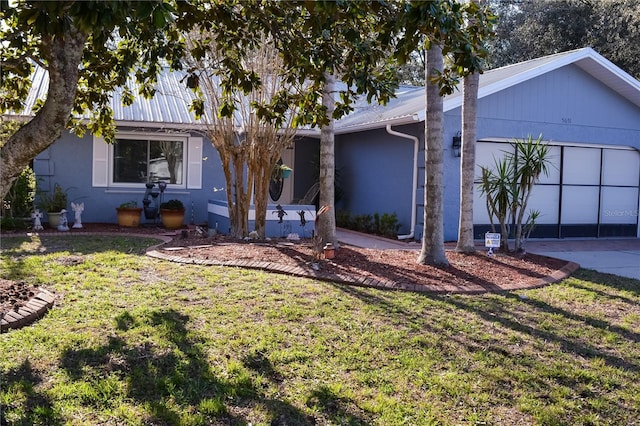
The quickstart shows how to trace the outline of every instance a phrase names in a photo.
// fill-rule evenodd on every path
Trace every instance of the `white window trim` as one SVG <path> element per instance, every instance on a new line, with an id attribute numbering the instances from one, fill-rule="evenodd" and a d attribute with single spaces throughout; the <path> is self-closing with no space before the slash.
<path id="1" fill-rule="evenodd" d="M 129 139 L 164 140 L 170 139 L 184 142 L 182 165 L 183 163 L 183 184 L 168 184 L 169 189 L 202 189 L 202 167 L 203 137 L 192 137 L 187 133 L 156 133 L 134 132 L 118 132 L 116 138 Z M 113 145 L 106 143 L 102 138 L 94 136 L 93 141 L 92 170 L 92 187 L 101 187 L 131 189 L 145 188 L 143 183 L 119 183 L 113 181 Z"/>

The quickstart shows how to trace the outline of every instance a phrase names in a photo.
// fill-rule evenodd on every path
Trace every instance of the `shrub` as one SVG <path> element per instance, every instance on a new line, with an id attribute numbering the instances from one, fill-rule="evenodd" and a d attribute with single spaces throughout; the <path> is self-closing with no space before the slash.
<path id="1" fill-rule="evenodd" d="M 385 213 L 380 217 L 376 214 L 379 218 L 377 222 L 377 233 L 384 236 L 394 238 L 397 236 L 400 226 L 398 222 L 397 215 L 396 213 L 389 214 Z"/>
<path id="2" fill-rule="evenodd" d="M 13 183 L 7 194 L 2 201 L 2 216 L 17 218 L 29 217 L 33 211 L 33 203 L 35 195 L 36 183 L 35 175 L 31 167 L 27 166 Z"/>
<path id="3" fill-rule="evenodd" d="M 350 214 L 348 211 L 340 210 L 336 212 L 336 226 L 349 229 L 351 226 L 351 219 Z"/>
<path id="4" fill-rule="evenodd" d="M 374 229 L 373 217 L 368 214 L 358 215 L 354 216 L 353 221 L 353 229 L 360 232 L 373 233 Z"/>

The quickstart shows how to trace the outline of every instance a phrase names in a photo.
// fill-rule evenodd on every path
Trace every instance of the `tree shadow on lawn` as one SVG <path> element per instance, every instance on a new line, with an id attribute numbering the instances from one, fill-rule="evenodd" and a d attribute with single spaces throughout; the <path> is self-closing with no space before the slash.
<path id="1" fill-rule="evenodd" d="M 181 424 L 184 413 L 201 415 L 207 423 L 213 421 L 228 424 L 247 424 L 246 420 L 239 414 L 246 407 L 261 405 L 268 409 L 273 419 L 272 424 L 281 424 L 281 419 L 286 419 L 288 424 L 314 424 L 313 420 L 287 402 L 267 398 L 256 386 L 250 376 L 240 373 L 225 379 L 218 377 L 209 365 L 207 355 L 203 348 L 204 340 L 186 327 L 190 317 L 171 309 L 153 311 L 136 318 L 126 312 L 116 317 L 117 327 L 123 336 L 111 337 L 108 344 L 97 348 L 69 349 L 62 355 L 61 364 L 73 381 L 90 381 L 93 377 L 115 373 L 125 377 L 127 392 L 123 397 L 148 407 L 149 418 L 144 420 L 156 424 Z M 129 342 L 126 333 L 130 331 L 137 335 L 135 328 L 153 326 L 153 335 L 159 335 L 157 342 Z M 257 361 L 245 360 L 245 364 L 255 367 Z M 272 378 L 276 373 L 266 371 Z M 235 405 L 235 411 L 229 404 Z"/>
<path id="2" fill-rule="evenodd" d="M 545 315 L 560 315 L 573 323 L 575 328 L 587 328 L 591 327 L 617 333 L 623 338 L 638 343 L 638 334 L 612 325 L 608 322 L 582 315 L 576 314 L 541 301 L 524 298 L 512 293 L 504 293 L 504 297 L 513 303 L 513 309 L 507 309 L 508 303 L 493 303 L 485 309 L 471 297 L 467 298 L 453 298 L 434 295 L 434 299 L 440 300 L 453 306 L 470 312 L 490 323 L 496 323 L 506 328 L 529 335 L 541 341 L 557 343 L 564 352 L 571 353 L 587 359 L 603 359 L 607 365 L 617 368 L 622 368 L 637 374 L 640 370 L 640 364 L 635 360 L 615 355 L 615 351 L 607 352 L 582 340 L 568 338 L 551 331 L 547 331 L 535 324 L 527 324 L 533 320 L 525 317 L 526 310 L 517 309 L 519 304 L 527 305 Z"/>
<path id="3" fill-rule="evenodd" d="M 590 282 L 606 287 L 610 287 L 614 289 L 627 291 L 635 296 L 640 296 L 640 280 L 624 277 L 617 275 L 599 272 L 585 268 L 581 268 L 575 273 L 571 275 L 579 280 Z M 636 302 L 618 295 L 615 295 L 573 282 L 569 284 L 573 287 L 581 288 L 598 294 L 606 298 L 623 300 L 632 303 L 638 303 Z"/>
<path id="4" fill-rule="evenodd" d="M 45 234 L 38 236 L 10 236 L 2 235 L 3 245 L 1 253 L 4 256 L 16 258 L 16 257 L 63 252 L 68 252 L 78 255 L 86 255 L 113 251 L 117 251 L 128 254 L 144 254 L 148 246 L 148 242 L 158 243 L 162 241 L 142 235 L 90 235 Z"/>
<path id="5" fill-rule="evenodd" d="M 369 423 L 352 412 L 355 406 L 354 402 L 339 396 L 328 387 L 324 385 L 319 385 L 307 392 L 306 405 L 314 410 L 322 413 L 325 419 L 331 420 L 331 424 L 352 425 L 363 425 Z M 274 413 L 279 413 L 279 418 L 272 421 L 272 425 L 280 424 L 285 425 L 293 424 L 304 425 L 314 425 L 318 423 L 312 417 L 304 417 L 294 408 L 290 405 L 278 400 L 269 399 L 261 401 Z M 244 366 L 262 375 L 278 386 L 282 386 L 283 378 L 275 368 L 264 352 L 260 351 L 253 351 L 243 357 L 242 362 Z"/>
<path id="6" fill-rule="evenodd" d="M 640 364 L 633 354 L 620 353 L 615 346 L 598 347 L 599 340 L 592 342 L 581 333 L 576 337 L 562 335 L 560 331 L 546 329 L 541 324 L 544 317 L 562 316 L 570 322 L 572 330 L 594 329 L 615 333 L 633 344 L 639 341 L 639 334 L 602 320 L 568 311 L 541 301 L 523 298 L 513 293 L 502 293 L 496 297 L 489 295 L 448 295 L 421 293 L 414 297 L 452 308 L 447 316 L 439 315 L 430 320 L 430 304 L 413 304 L 409 306 L 425 305 L 413 311 L 395 302 L 396 298 L 386 296 L 395 292 L 370 290 L 338 284 L 334 287 L 364 302 L 379 308 L 382 314 L 375 316 L 407 327 L 410 333 L 422 336 L 447 359 L 486 359 L 472 354 L 494 354 L 486 360 L 489 371 L 502 364 L 506 370 L 496 375 L 490 391 L 501 396 L 507 405 L 515 404 L 514 395 L 527 395 L 535 400 L 559 386 L 565 387 L 569 393 L 563 399 L 567 401 L 575 399 L 585 400 L 581 415 L 590 412 L 598 416 L 618 416 L 616 422 L 623 424 L 634 416 L 628 412 L 630 400 L 621 401 L 612 389 L 625 382 L 634 383 L 640 371 Z M 463 311 L 482 321 L 468 332 L 451 325 L 453 315 L 462 323 L 467 323 Z M 508 340 L 509 330 L 532 337 L 534 354 L 524 349 L 518 335 L 512 335 L 516 341 Z M 555 359 L 553 353 L 559 350 L 569 355 L 566 359 Z M 559 403 L 549 396 L 540 406 Z M 562 415 L 561 423 L 572 418 L 573 413 Z M 598 361 L 615 370 L 600 370 Z M 484 369 L 482 361 L 473 361 L 477 368 Z M 591 366 L 582 363 L 582 359 L 596 362 Z M 566 368 L 560 366 L 567 362 L 572 364 Z M 621 413 L 627 413 L 628 418 L 620 418 Z M 496 324 L 494 328 L 487 324 Z"/>
<path id="7" fill-rule="evenodd" d="M 22 424 L 26 425 L 43 424 L 54 426 L 63 424 L 62 420 L 54 409 L 51 399 L 45 393 L 37 390 L 37 386 L 43 382 L 42 374 L 33 370 L 30 362 L 27 358 L 21 365 L 0 374 L 0 393 L 7 394 L 3 399 L 5 403 L 0 404 L 0 425 L 4 426 L 10 424 Z M 22 397 L 24 401 L 11 401 L 7 398 L 12 394 L 18 398 Z"/>

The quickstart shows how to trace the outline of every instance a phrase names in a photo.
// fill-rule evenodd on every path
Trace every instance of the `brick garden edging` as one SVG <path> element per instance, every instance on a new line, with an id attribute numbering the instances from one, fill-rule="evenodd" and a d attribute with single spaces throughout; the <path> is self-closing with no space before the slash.
<path id="1" fill-rule="evenodd" d="M 19 328 L 30 324 L 41 317 L 54 305 L 55 297 L 52 293 L 44 289 L 39 289 L 39 292 L 23 306 L 15 310 L 11 310 L 5 313 L 3 317 L 0 320 L 0 333 L 13 329 Z"/>
<path id="2" fill-rule="evenodd" d="M 367 277 L 357 277 L 345 274 L 335 274 L 316 270 L 309 266 L 287 265 L 269 262 L 251 261 L 221 261 L 206 259 L 197 259 L 170 254 L 157 250 L 157 246 L 149 249 L 146 254 L 151 257 L 177 263 L 212 266 L 240 267 L 315 279 L 344 284 L 388 290 L 398 290 L 427 293 L 466 294 L 476 294 L 488 292 L 513 291 L 537 288 L 560 281 L 568 277 L 580 267 L 577 263 L 569 262 L 562 268 L 545 277 L 532 279 L 525 282 L 515 283 L 500 286 L 496 285 L 488 287 L 477 284 L 473 284 L 463 287 L 448 285 L 419 285 L 409 282 L 399 282 L 388 280 L 380 280 Z"/>

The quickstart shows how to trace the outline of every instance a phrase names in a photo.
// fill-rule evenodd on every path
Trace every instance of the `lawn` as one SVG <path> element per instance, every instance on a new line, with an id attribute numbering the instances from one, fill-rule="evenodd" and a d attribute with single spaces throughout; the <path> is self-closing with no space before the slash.
<path id="1" fill-rule="evenodd" d="M 81 237 L 3 238 L 0 273 L 3 278 L 33 282 L 52 290 L 59 298 L 54 309 L 34 325 L 0 335 L 0 403 L 3 425 L 61 424 L 86 425 L 330 425 L 455 425 L 460 424 L 635 425 L 640 417 L 640 281 L 582 270 L 560 284 L 514 293 L 475 295 L 436 295 L 374 290 L 242 269 L 175 264 L 141 256 L 151 242 L 137 237 Z"/>

